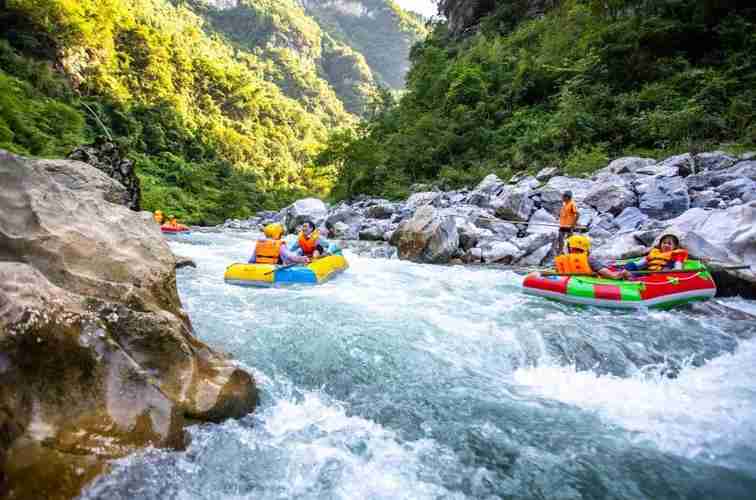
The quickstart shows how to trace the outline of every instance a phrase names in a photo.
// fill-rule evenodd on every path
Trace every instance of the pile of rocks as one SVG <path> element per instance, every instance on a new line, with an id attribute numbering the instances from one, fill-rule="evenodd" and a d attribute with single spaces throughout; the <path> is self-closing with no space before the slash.
<path id="1" fill-rule="evenodd" d="M 385 242 L 397 248 L 399 258 L 426 263 L 500 263 L 533 266 L 545 264 L 553 259 L 553 242 L 558 229 L 537 224 L 556 224 L 563 191 L 571 190 L 580 212 L 579 224 L 588 228 L 595 254 L 604 258 L 628 258 L 643 254 L 661 230 L 671 227 L 683 234 L 684 243 L 694 256 L 712 258 L 728 264 L 756 264 L 756 153 L 734 157 L 719 151 L 694 155 L 684 154 L 658 161 L 647 158 L 628 157 L 615 160 L 589 178 L 574 178 L 561 175 L 553 168 L 544 169 L 535 176 L 518 176 L 506 182 L 491 174 L 473 189 L 447 192 L 436 190 L 417 192 L 402 202 L 362 197 L 330 207 L 315 199 L 300 200 L 278 213 L 267 212 L 247 221 L 228 221 L 226 227 L 254 228 L 263 222 L 280 221 L 291 231 L 306 217 L 320 223 L 331 222 L 339 239 Z M 755 297 L 756 274 L 741 271 L 726 273 L 733 292 Z M 512 220 L 525 222 L 513 225 Z"/>

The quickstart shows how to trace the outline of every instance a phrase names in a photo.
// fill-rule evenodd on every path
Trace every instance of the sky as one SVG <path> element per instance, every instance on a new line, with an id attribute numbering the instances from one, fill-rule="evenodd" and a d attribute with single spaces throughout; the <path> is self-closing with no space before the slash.
<path id="1" fill-rule="evenodd" d="M 410 10 L 417 12 L 429 17 L 437 14 L 437 8 L 434 0 L 395 0 L 401 7 Z"/>

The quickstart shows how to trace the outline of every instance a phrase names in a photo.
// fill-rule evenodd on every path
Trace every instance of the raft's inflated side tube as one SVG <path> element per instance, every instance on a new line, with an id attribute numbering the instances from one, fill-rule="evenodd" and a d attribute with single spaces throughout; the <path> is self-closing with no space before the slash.
<path id="1" fill-rule="evenodd" d="M 190 232 L 190 228 L 187 226 L 180 224 L 179 223 L 176 227 L 166 226 L 161 226 L 161 231 L 164 233 L 172 234 L 179 233 L 186 233 Z"/>
<path id="2" fill-rule="evenodd" d="M 306 265 L 283 268 L 276 271 L 280 266 L 269 264 L 252 264 L 238 263 L 232 264 L 225 270 L 224 279 L 226 283 L 237 285 L 265 287 L 298 284 L 308 284 L 313 285 L 323 283 L 348 268 L 348 263 L 341 254 L 325 256 Z"/>
<path id="3" fill-rule="evenodd" d="M 584 276 L 549 276 L 527 275 L 522 283 L 526 293 L 568 303 L 613 308 L 653 308 L 664 309 L 687 303 L 710 299 L 716 295 L 716 286 L 712 277 L 701 261 L 689 260 L 684 263 L 683 270 L 696 272 L 681 272 L 671 271 L 660 274 L 641 275 L 632 280 L 616 280 Z"/>

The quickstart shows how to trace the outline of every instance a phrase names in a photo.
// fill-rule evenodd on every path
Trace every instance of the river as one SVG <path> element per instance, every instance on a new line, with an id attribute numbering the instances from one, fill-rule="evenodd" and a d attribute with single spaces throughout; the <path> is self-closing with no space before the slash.
<path id="1" fill-rule="evenodd" d="M 756 323 L 683 311 L 633 313 L 577 308 L 522 294 L 519 288 L 521 277 L 511 272 L 462 266 L 444 267 L 362 257 L 346 252 L 351 269 L 322 286 L 290 289 L 258 289 L 225 285 L 221 276 L 227 264 L 246 259 L 254 237 L 250 234 L 226 232 L 175 237 L 170 244 L 175 253 L 193 258 L 198 266 L 177 271 L 179 292 L 200 340 L 231 354 L 256 377 L 262 395 L 259 410 L 243 419 L 191 427 L 191 445 L 184 451 L 149 450 L 117 461 L 82 494 L 82 498 L 273 499 L 283 498 L 372 499 L 508 498 L 519 499 L 654 499 L 679 498 L 756 499 Z M 721 303 L 756 314 L 755 303 L 730 298 Z"/>

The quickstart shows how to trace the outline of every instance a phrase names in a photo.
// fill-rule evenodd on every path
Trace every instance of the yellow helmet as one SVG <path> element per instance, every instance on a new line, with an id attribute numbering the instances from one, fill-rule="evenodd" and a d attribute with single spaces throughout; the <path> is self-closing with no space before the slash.
<path id="1" fill-rule="evenodd" d="M 581 235 L 571 235 L 567 240 L 567 244 L 568 248 L 575 248 L 580 249 L 586 252 L 586 253 L 590 251 L 591 244 L 590 240 L 587 236 Z"/>
<path id="2" fill-rule="evenodd" d="M 161 215 L 164 213 L 160 210 L 156 210 L 155 213 L 157 215 Z"/>
<path id="3" fill-rule="evenodd" d="M 284 232 L 283 226 L 278 223 L 272 223 L 267 225 L 263 229 L 263 233 L 268 237 L 274 239 L 279 239 Z"/>

